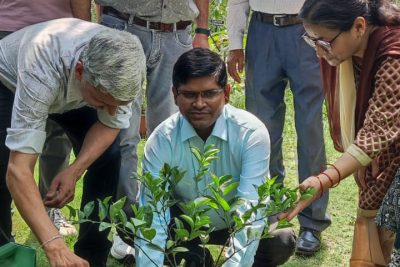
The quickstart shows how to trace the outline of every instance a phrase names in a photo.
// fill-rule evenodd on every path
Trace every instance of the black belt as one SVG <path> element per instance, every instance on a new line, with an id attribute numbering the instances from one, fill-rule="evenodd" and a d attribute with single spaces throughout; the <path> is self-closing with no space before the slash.
<path id="1" fill-rule="evenodd" d="M 191 21 L 180 21 L 176 23 L 169 23 L 153 22 L 147 21 L 138 17 L 134 16 L 133 15 L 121 12 L 109 6 L 104 6 L 103 11 L 103 13 L 108 15 L 113 16 L 126 21 L 146 28 L 164 32 L 172 32 L 176 30 L 182 30 L 187 28 L 191 23 Z"/>
<path id="2" fill-rule="evenodd" d="M 297 14 L 291 15 L 277 15 L 265 13 L 254 11 L 254 15 L 256 19 L 263 22 L 273 24 L 274 26 L 281 27 L 293 25 L 302 23 L 301 19 L 299 18 Z"/>

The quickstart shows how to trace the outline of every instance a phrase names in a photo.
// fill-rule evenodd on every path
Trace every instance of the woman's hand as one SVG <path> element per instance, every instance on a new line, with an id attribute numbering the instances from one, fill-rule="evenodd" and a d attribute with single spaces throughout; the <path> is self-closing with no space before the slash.
<path id="1" fill-rule="evenodd" d="M 309 188 L 313 188 L 315 192 L 315 194 L 310 198 L 301 198 L 292 209 L 287 212 L 282 213 L 278 215 L 278 219 L 285 219 L 285 218 L 289 221 L 293 219 L 295 217 L 305 208 L 310 205 L 313 201 L 317 199 L 321 196 L 321 192 L 323 192 L 323 188 L 320 186 L 324 187 L 324 179 L 320 178 L 318 178 L 315 176 L 310 176 L 299 185 L 299 188 L 300 192 L 304 192 L 305 190 Z"/>

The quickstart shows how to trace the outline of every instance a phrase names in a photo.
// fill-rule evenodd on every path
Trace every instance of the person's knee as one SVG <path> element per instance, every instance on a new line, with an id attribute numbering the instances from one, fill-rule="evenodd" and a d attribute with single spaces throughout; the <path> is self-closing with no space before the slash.
<path id="1" fill-rule="evenodd" d="M 271 232 L 272 238 L 261 239 L 255 258 L 254 266 L 275 266 L 280 265 L 284 263 L 294 254 L 296 242 L 296 237 L 294 231 L 290 228 L 286 229 L 281 229 L 275 230 Z"/>

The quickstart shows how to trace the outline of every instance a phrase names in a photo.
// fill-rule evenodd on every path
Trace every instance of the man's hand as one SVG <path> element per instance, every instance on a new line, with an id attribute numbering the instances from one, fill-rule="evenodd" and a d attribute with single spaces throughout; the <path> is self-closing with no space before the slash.
<path id="1" fill-rule="evenodd" d="M 237 50 L 233 50 L 229 51 L 227 63 L 228 67 L 228 71 L 229 75 L 233 78 L 235 82 L 240 83 L 241 81 L 240 77 L 238 73 L 242 73 L 243 72 L 244 62 L 244 53 L 243 49 L 235 49 Z"/>
<path id="2" fill-rule="evenodd" d="M 315 193 L 313 197 L 305 199 L 301 199 L 296 205 L 295 207 L 287 212 L 279 214 L 278 219 L 280 220 L 285 218 L 290 221 L 291 220 L 299 214 L 302 210 L 308 206 L 315 200 L 320 197 L 321 191 L 322 190 L 321 185 L 317 177 L 313 176 L 310 176 L 299 185 L 299 188 L 300 192 L 304 192 L 307 188 L 314 188 L 316 193 Z M 324 188 L 325 187 L 323 179 L 322 181 L 321 179 Z"/>
<path id="3" fill-rule="evenodd" d="M 69 249 L 61 239 L 57 239 L 52 241 L 43 247 L 47 256 L 52 267 L 57 267 L 61 266 L 66 267 L 89 267 L 89 263 L 76 255 Z"/>
<path id="4" fill-rule="evenodd" d="M 53 180 L 47 194 L 46 195 L 44 201 L 45 206 L 50 207 L 62 208 L 65 205 L 73 200 L 74 196 L 76 182 L 79 178 L 79 175 L 77 178 L 72 169 L 70 165 L 69 167 L 64 170 L 57 175 Z"/>
<path id="5" fill-rule="evenodd" d="M 206 34 L 200 33 L 196 33 L 194 36 L 192 43 L 193 47 L 196 48 L 209 48 L 208 40 L 208 36 Z"/>
<path id="6" fill-rule="evenodd" d="M 89 130 L 85 137 L 85 139 L 81 149 L 74 163 L 60 173 L 55 177 L 45 198 L 44 203 L 46 206 L 59 208 L 70 202 L 74 198 L 75 186 L 76 182 L 79 178 L 90 165 L 103 154 L 106 149 L 111 145 L 117 136 L 120 130 L 119 129 L 111 128 L 103 124 L 98 120 Z"/>

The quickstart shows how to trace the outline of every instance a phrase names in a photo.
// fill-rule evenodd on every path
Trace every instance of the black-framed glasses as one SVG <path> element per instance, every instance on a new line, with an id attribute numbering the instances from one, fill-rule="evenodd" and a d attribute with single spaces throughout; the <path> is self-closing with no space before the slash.
<path id="1" fill-rule="evenodd" d="M 334 41 L 338 38 L 343 31 L 340 31 L 338 34 L 329 41 L 327 41 L 320 39 L 315 39 L 311 37 L 305 32 L 302 36 L 302 37 L 306 43 L 315 49 L 318 46 L 325 50 L 325 51 L 330 52 L 332 51 L 332 45 Z"/>
<path id="2" fill-rule="evenodd" d="M 200 95 L 203 100 L 212 100 L 220 94 L 225 91 L 224 89 L 220 88 L 218 89 L 214 89 L 198 92 L 181 90 L 177 91 L 177 95 L 178 95 L 182 96 L 185 100 L 189 101 L 193 101 L 197 100 Z"/>

